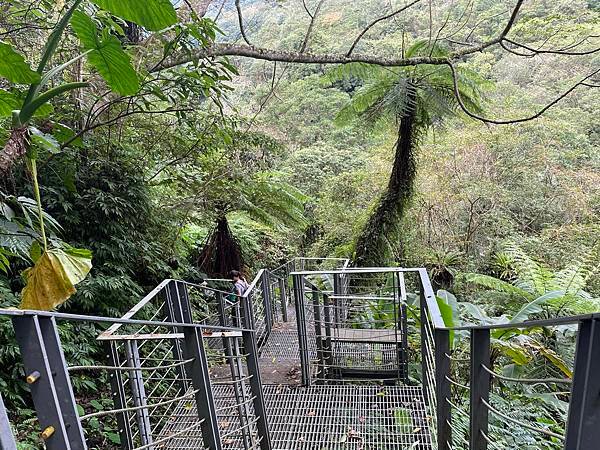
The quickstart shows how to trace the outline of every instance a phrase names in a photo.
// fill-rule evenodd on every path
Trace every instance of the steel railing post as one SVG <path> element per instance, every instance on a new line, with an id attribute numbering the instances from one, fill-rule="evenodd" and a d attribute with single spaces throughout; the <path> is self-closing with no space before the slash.
<path id="1" fill-rule="evenodd" d="M 16 444 L 9 421 L 7 413 L 0 393 L 0 450 L 16 450 Z"/>
<path id="2" fill-rule="evenodd" d="M 189 376 L 194 393 L 197 415 L 201 422 L 201 432 L 205 447 L 214 450 L 221 450 L 222 447 L 212 387 L 210 380 L 208 364 L 201 328 L 195 327 L 179 327 L 184 336 L 183 345 L 183 357 L 191 362 L 187 362 L 185 372 Z M 178 322 L 187 323 L 193 323 L 193 317 L 192 310 L 187 293 L 187 288 L 184 283 L 173 281 L 173 291 L 172 301 L 174 309 L 174 315 Z"/>
<path id="3" fill-rule="evenodd" d="M 215 292 L 215 297 L 219 319 L 219 324 L 224 327 L 229 326 L 228 322 L 230 318 L 228 318 L 226 314 L 226 310 L 225 301 L 222 292 Z"/>
<path id="4" fill-rule="evenodd" d="M 491 383 L 491 377 L 488 371 L 484 370 L 484 366 L 491 370 L 490 349 L 490 329 L 471 329 L 470 356 L 471 363 L 470 370 L 470 450 L 487 450 L 487 439 L 484 437 L 488 435 L 488 429 L 489 411 L 484 402 L 489 402 L 489 395 Z"/>
<path id="5" fill-rule="evenodd" d="M 341 309 L 343 306 L 344 300 L 335 297 L 343 295 L 340 274 L 335 274 L 333 275 L 334 305 L 334 319 L 336 328 L 340 327 L 343 315 Z"/>
<path id="6" fill-rule="evenodd" d="M 450 369 L 450 360 L 448 356 L 450 353 L 450 334 L 449 330 L 439 329 L 434 329 L 435 353 L 435 371 L 437 410 L 436 414 L 437 418 L 437 440 L 438 450 L 451 450 L 450 442 L 452 442 L 451 417 L 451 406 L 449 402 L 451 398 Z"/>
<path id="7" fill-rule="evenodd" d="M 109 376 L 114 407 L 118 410 L 126 408 L 126 398 L 124 382 L 121 370 L 110 371 Z M 129 421 L 129 416 L 128 412 L 124 411 L 116 414 L 118 430 L 122 450 L 132 450 L 134 446 L 131 427 Z M 121 363 L 118 352 L 116 341 L 108 341 L 105 346 L 107 359 L 110 366 L 117 367 L 121 367 Z"/>
<path id="8" fill-rule="evenodd" d="M 20 350 L 38 419 L 42 431 L 47 437 L 45 443 L 47 450 L 86 450 L 87 446 L 81 424 L 78 416 L 74 394 L 72 388 L 54 317 L 33 316 L 18 316 L 12 319 L 16 337 Z"/>
<path id="9" fill-rule="evenodd" d="M 141 363 L 138 346 L 136 340 L 127 340 L 125 343 L 127 363 L 127 367 L 131 367 L 129 374 L 129 380 L 134 406 L 137 408 L 135 412 L 141 440 L 143 446 L 150 446 L 153 442 L 151 430 L 149 411 L 147 407 L 147 399 L 142 372 L 140 369 Z"/>
<path id="10" fill-rule="evenodd" d="M 427 323 L 428 319 L 426 302 L 425 298 L 424 289 L 421 288 L 420 295 L 420 337 L 421 359 L 421 379 L 425 404 L 430 407 L 428 394 L 429 390 L 428 375 L 428 369 L 427 360 L 424 353 L 427 351 Z"/>
<path id="11" fill-rule="evenodd" d="M 270 333 L 272 329 L 273 315 L 273 311 L 271 303 L 270 286 L 270 278 L 268 270 L 264 270 L 262 274 L 261 281 L 262 289 L 263 305 L 265 314 L 266 338 Z"/>
<path id="12" fill-rule="evenodd" d="M 325 376 L 328 376 L 331 369 L 333 365 L 333 355 L 331 325 L 331 318 L 329 298 L 325 293 L 323 297 L 324 326 L 325 332 L 325 338 L 323 342 L 323 356 L 325 367 Z"/>
<path id="13" fill-rule="evenodd" d="M 402 373 L 401 373 L 403 381 L 407 383 L 409 378 L 409 373 L 408 369 L 409 365 L 408 356 L 408 331 L 407 312 L 407 308 L 406 304 L 401 304 L 399 308 L 400 315 L 401 331 L 401 355 Z"/>
<path id="14" fill-rule="evenodd" d="M 574 371 L 566 433 L 565 450 L 590 450 L 597 449 L 600 439 L 600 319 L 585 319 L 580 322 L 577 340 Z"/>
<path id="15" fill-rule="evenodd" d="M 169 321 L 179 323 L 183 322 L 182 311 L 181 313 L 180 289 L 186 289 L 185 285 L 180 286 L 178 282 L 172 279 L 165 288 L 165 306 L 166 316 Z M 181 366 L 177 366 L 175 370 L 179 379 L 180 392 L 184 393 L 189 389 L 189 385 L 185 371 L 185 367 Z M 173 359 L 177 361 L 183 361 L 183 354 L 182 343 L 177 339 L 172 341 L 172 349 Z M 173 332 L 178 333 L 183 333 L 182 327 L 173 327 Z M 186 295 L 184 299 L 188 299 Z"/>
<path id="16" fill-rule="evenodd" d="M 318 362 L 318 367 L 317 371 L 318 377 L 324 378 L 325 366 L 323 348 L 323 331 L 321 319 L 321 310 L 320 299 L 318 290 L 313 289 L 312 293 L 312 297 L 314 320 L 314 324 L 316 347 Z"/>
<path id="17" fill-rule="evenodd" d="M 218 426 L 216 410 L 205 349 L 201 330 L 198 328 L 184 327 L 184 340 L 185 358 L 191 360 L 187 365 L 187 372 L 190 376 L 193 388 L 198 418 L 202 421 L 201 425 L 201 430 L 204 446 L 212 450 L 221 450 L 222 447 L 220 434 Z"/>
<path id="18" fill-rule="evenodd" d="M 304 304 L 304 279 L 302 275 L 293 275 L 293 283 L 295 303 L 297 327 L 299 342 L 299 353 L 301 365 L 302 382 L 304 386 L 310 386 L 310 364 L 308 350 Z"/>
<path id="19" fill-rule="evenodd" d="M 284 322 L 288 322 L 287 301 L 287 296 L 285 279 L 284 278 L 280 278 L 278 279 L 279 287 L 279 292 L 281 305 L 282 315 L 282 319 Z"/>
<path id="20" fill-rule="evenodd" d="M 270 434 L 268 426 L 267 416 L 262 387 L 258 358 L 258 350 L 255 331 L 243 331 L 243 346 L 244 352 L 247 356 L 246 358 L 248 373 L 251 376 L 249 381 L 253 399 L 254 413 L 257 421 L 256 424 L 260 438 L 260 444 L 261 450 L 271 450 L 272 447 Z"/>

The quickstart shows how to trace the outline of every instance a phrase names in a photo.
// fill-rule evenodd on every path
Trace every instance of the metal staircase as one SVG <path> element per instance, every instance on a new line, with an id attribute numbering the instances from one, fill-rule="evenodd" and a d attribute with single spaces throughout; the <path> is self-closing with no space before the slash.
<path id="1" fill-rule="evenodd" d="M 43 446 L 49 450 L 116 449 L 306 450 L 341 449 L 502 450 L 493 437 L 518 425 L 529 430 L 541 449 L 593 450 L 600 446 L 600 314 L 548 320 L 455 328 L 447 328 L 424 268 L 351 268 L 344 259 L 297 258 L 273 270 L 260 270 L 243 296 L 234 298 L 215 280 L 202 285 L 166 279 L 121 318 L 113 318 L 10 309 L 0 311 L 0 317 L 11 318 L 37 415 Z M 577 346 L 573 379 L 528 380 L 509 377 L 494 370 L 492 348 L 499 336 L 518 336 L 515 330 L 540 327 L 577 328 Z M 497 402 L 503 387 L 526 383 L 542 385 L 570 402 L 565 435 Z M 60 339 L 81 327 L 95 329 L 100 352 L 86 365 L 74 366 L 65 355 Z M 17 449 L 3 404 L 0 400 L 0 450 Z M 469 340 L 470 352 L 459 354 L 452 343 L 458 337 Z M 86 388 L 94 380 L 98 398 L 85 410 L 77 405 L 90 404 Z M 114 430 L 109 443 L 98 430 Z M 60 337 L 61 327 L 68 327 L 71 332 Z"/>

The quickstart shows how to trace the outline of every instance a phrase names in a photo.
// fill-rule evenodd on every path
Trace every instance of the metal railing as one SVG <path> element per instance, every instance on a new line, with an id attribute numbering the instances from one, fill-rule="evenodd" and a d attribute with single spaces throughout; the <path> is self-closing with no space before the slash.
<path id="1" fill-rule="evenodd" d="M 588 450 L 597 449 L 600 441 L 600 326 L 600 314 L 566 317 L 522 322 L 456 327 L 445 327 L 439 306 L 424 269 L 420 269 L 421 287 L 420 297 L 423 387 L 431 418 L 434 446 L 439 450 L 505 450 L 516 448 L 519 444 L 506 438 L 514 435 L 514 428 L 526 430 L 534 436 L 533 447 L 543 449 Z M 516 345 L 518 340 L 536 330 L 562 329 L 577 326 L 575 355 L 572 362 L 573 376 L 533 378 L 511 377 L 498 372 L 494 367 L 499 353 L 494 354 L 494 347 Z M 512 394 L 521 385 L 544 386 L 545 394 L 568 403 L 568 414 L 562 419 L 564 432 L 552 428 L 548 422 L 528 416 L 501 394 L 507 390 Z M 451 343 L 458 338 L 469 341 L 468 354 L 458 353 Z M 545 357 L 556 361 L 555 355 L 540 347 L 540 353 L 545 352 Z"/>
<path id="2" fill-rule="evenodd" d="M 344 268 L 340 270 L 293 272 L 295 304 L 303 384 L 308 385 L 314 382 L 319 383 L 344 380 L 351 381 L 362 379 L 408 381 L 406 286 L 402 269 L 369 270 Z"/>
<path id="3" fill-rule="evenodd" d="M 0 310 L 0 316 L 11 317 L 24 364 L 45 447 L 49 450 L 100 448 L 116 448 L 117 444 L 98 443 L 98 430 L 105 425 L 113 426 L 118 432 L 118 447 L 126 450 L 190 448 L 264 450 L 271 448 L 258 365 L 257 337 L 254 329 L 246 326 L 252 322 L 250 295 L 237 299 L 234 317 L 239 319 L 237 326 L 211 325 L 193 321 L 198 317 L 205 322 L 213 322 L 214 314 L 194 311 L 191 290 L 198 289 L 215 299 L 221 299 L 217 320 L 223 321 L 223 292 L 174 280 L 165 280 L 122 318 L 114 318 L 19 310 Z M 59 330 L 77 322 L 95 330 L 104 351 L 84 365 L 71 365 L 63 350 Z M 95 386 L 93 401 L 89 401 L 88 383 L 93 379 L 106 382 L 106 387 L 101 383 Z"/>
<path id="4" fill-rule="evenodd" d="M 11 428 L 7 412 L 4 405 L 3 399 L 0 393 L 0 450 L 16 450 L 16 444 Z"/>
<path id="5" fill-rule="evenodd" d="M 296 271 L 301 271 L 310 270 L 314 271 L 323 270 L 346 270 L 349 266 L 350 260 L 346 258 L 297 257 L 269 271 L 273 304 L 274 320 L 285 322 L 290 321 L 288 307 L 294 303 L 293 290 L 293 279 L 291 274 Z M 333 287 L 334 279 L 321 281 L 329 282 L 328 290 L 333 293 L 334 285 Z M 343 277 L 338 277 L 338 281 L 343 280 Z"/>
<path id="6" fill-rule="evenodd" d="M 293 271 L 290 264 L 272 271 L 261 270 L 242 297 L 211 287 L 167 279 L 121 318 L 114 318 L 19 310 L 0 310 L 0 315 L 12 320 L 46 449 L 120 448 L 127 450 L 190 448 L 268 450 L 271 444 L 259 366 L 259 346 L 266 341 L 293 293 L 303 385 L 345 382 L 413 384 L 414 399 L 423 413 L 412 418 L 418 433 L 427 435 L 415 448 L 446 450 L 490 450 L 515 448 L 509 439 L 515 428 L 525 429 L 543 443 L 540 449 L 590 450 L 598 448 L 600 428 L 600 314 L 512 323 L 457 327 L 447 327 L 425 268 L 350 268 L 343 262 L 341 268 Z M 509 347 L 540 328 L 576 328 L 577 346 L 572 358 L 573 377 L 522 378 L 498 371 L 498 348 Z M 541 386 L 569 406 L 563 425 L 556 427 L 528 417 L 502 395 L 521 386 Z M 99 350 L 85 363 L 74 364 L 62 345 L 83 328 L 97 337 Z M 0 449 L 16 449 L 0 397 Z M 119 444 L 98 441 L 98 429 L 107 426 L 117 431 Z M 94 403 L 90 402 L 89 383 L 95 383 Z M 459 339 L 468 344 L 468 352 L 455 344 Z"/>

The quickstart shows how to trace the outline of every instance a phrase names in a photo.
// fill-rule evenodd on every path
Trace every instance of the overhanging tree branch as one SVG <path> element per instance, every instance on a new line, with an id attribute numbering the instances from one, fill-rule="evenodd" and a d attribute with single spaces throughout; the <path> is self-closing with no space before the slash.
<path id="1" fill-rule="evenodd" d="M 304 6 L 308 14 L 311 18 L 311 20 L 303 41 L 300 47 L 300 53 L 304 53 L 306 49 L 313 30 L 316 19 L 321 8 L 325 0 L 320 0 L 313 14 L 310 13 L 304 2 Z"/>
<path id="2" fill-rule="evenodd" d="M 243 45 L 227 43 L 216 43 L 208 48 L 198 50 L 179 58 L 175 58 L 162 64 L 152 71 L 164 69 L 188 63 L 201 58 L 221 56 L 237 56 L 263 60 L 294 63 L 315 64 L 344 64 L 356 62 L 392 67 L 413 66 L 423 64 L 443 65 L 447 63 L 447 58 L 433 57 L 398 58 L 359 54 L 318 54 L 306 52 L 279 50 L 259 47 L 251 45 Z M 504 29 L 497 37 L 476 45 L 464 47 L 451 53 L 449 59 L 454 60 L 463 58 L 468 55 L 482 51 L 487 48 L 500 43 L 506 36 L 514 24 L 524 0 L 518 0 Z"/>
<path id="3" fill-rule="evenodd" d="M 566 48 L 556 49 L 550 49 L 546 50 L 540 49 L 536 49 L 532 47 L 525 44 L 519 43 L 510 39 L 505 38 L 501 44 L 504 49 L 519 56 L 532 57 L 539 54 L 556 54 L 561 55 L 576 56 L 589 55 L 600 51 L 600 47 L 586 50 L 574 51 L 569 48 L 575 48 L 571 46 Z M 503 42 L 506 42 L 515 46 L 516 47 L 521 48 L 531 53 L 528 54 L 517 52 L 513 49 L 508 48 Z M 581 41 L 579 45 L 580 45 L 585 41 Z"/>
<path id="4" fill-rule="evenodd" d="M 417 3 L 418 3 L 422 0 L 414 0 L 412 3 L 408 4 L 401 8 L 391 13 L 381 17 L 373 21 L 363 29 L 359 35 L 355 39 L 346 55 L 348 57 L 350 57 L 356 46 L 362 38 L 373 26 L 382 21 L 386 20 L 395 16 L 399 14 Z"/>
<path id="5" fill-rule="evenodd" d="M 462 111 L 470 117 L 483 122 L 491 124 L 496 124 L 500 125 L 520 123 L 536 119 L 542 115 L 548 110 L 559 102 L 580 86 L 586 86 L 591 87 L 586 81 L 593 77 L 600 72 L 600 69 L 598 69 L 588 75 L 572 86 L 538 111 L 530 116 L 514 119 L 504 120 L 492 119 L 481 116 L 469 110 L 461 97 L 458 84 L 458 78 L 455 66 L 450 60 L 446 62 L 452 72 L 454 94 Z"/>
<path id="6" fill-rule="evenodd" d="M 235 3 L 239 25 L 240 30 L 242 37 L 247 44 L 251 46 L 252 45 L 249 40 L 247 36 L 244 28 L 242 12 L 240 4 L 240 0 L 235 0 Z"/>

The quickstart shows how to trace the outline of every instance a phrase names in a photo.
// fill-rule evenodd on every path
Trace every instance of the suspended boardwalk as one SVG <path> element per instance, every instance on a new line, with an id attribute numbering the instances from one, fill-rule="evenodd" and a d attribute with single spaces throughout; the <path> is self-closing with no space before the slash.
<path id="1" fill-rule="evenodd" d="M 379 268 L 348 268 L 346 261 L 334 260 L 331 267 L 324 267 L 326 260 L 317 260 L 319 267 L 308 267 L 314 260 L 300 258 L 273 271 L 260 270 L 245 294 L 236 298 L 215 286 L 165 280 L 120 319 L 20 310 L 0 310 L 0 316 L 11 318 L 46 450 L 162 450 L 197 449 L 226 450 L 489 450 L 514 447 L 510 442 L 514 427 L 526 428 L 549 450 L 595 450 L 600 439 L 600 409 L 595 399 L 600 398 L 600 318 L 598 314 L 528 322 L 450 328 L 445 325 L 425 269 Z M 517 329 L 574 327 L 578 329 L 573 379 L 534 380 L 537 385 L 553 389 L 562 402 L 571 401 L 563 428 L 522 416 L 521 410 L 499 400 L 508 387 L 532 382 L 500 374 L 492 358 L 492 330 L 501 331 L 508 343 Z M 83 366 L 75 364 L 63 350 L 61 339 L 76 339 L 80 326 L 87 331 L 95 328 L 103 352 Z M 17 450 L 7 414 L 0 397 L 0 450 Z M 458 337 L 469 340 L 470 351 L 456 354 L 451 344 Z M 109 381 L 94 392 L 99 398 L 89 401 L 89 384 Z M 68 333 L 58 333 L 61 325 L 67 324 Z"/>
<path id="2" fill-rule="evenodd" d="M 272 328 L 268 338 L 261 348 L 259 360 L 263 382 L 266 411 L 273 449 L 319 450 L 324 449 L 431 449 L 431 445 L 422 389 L 418 386 L 389 386 L 374 384 L 352 384 L 342 383 L 299 386 L 299 343 L 294 308 L 290 307 L 287 314 L 293 321 L 278 324 Z M 166 449 L 201 448 L 202 440 L 188 418 L 196 416 L 195 408 L 185 408 L 189 401 L 182 401 L 176 410 L 169 424 L 159 436 L 159 440 L 177 434 Z M 218 422 L 225 449 L 238 449 L 245 448 L 242 435 L 239 431 L 238 413 L 231 414 L 231 409 L 236 406 L 231 387 L 221 388 L 215 392 L 218 415 Z M 380 333 L 372 331 L 354 338 L 364 340 L 369 337 L 377 341 L 390 333 Z M 344 340 L 351 340 L 360 330 L 346 330 L 340 333 Z M 211 374 L 215 378 L 220 378 L 225 367 L 214 367 Z M 316 345 L 312 345 L 310 354 L 313 359 L 317 357 Z M 315 335 L 313 331 L 309 336 L 309 342 L 315 342 Z M 245 447 L 252 448 L 253 442 L 249 442 Z M 252 417 L 253 411 L 246 416 Z"/>

